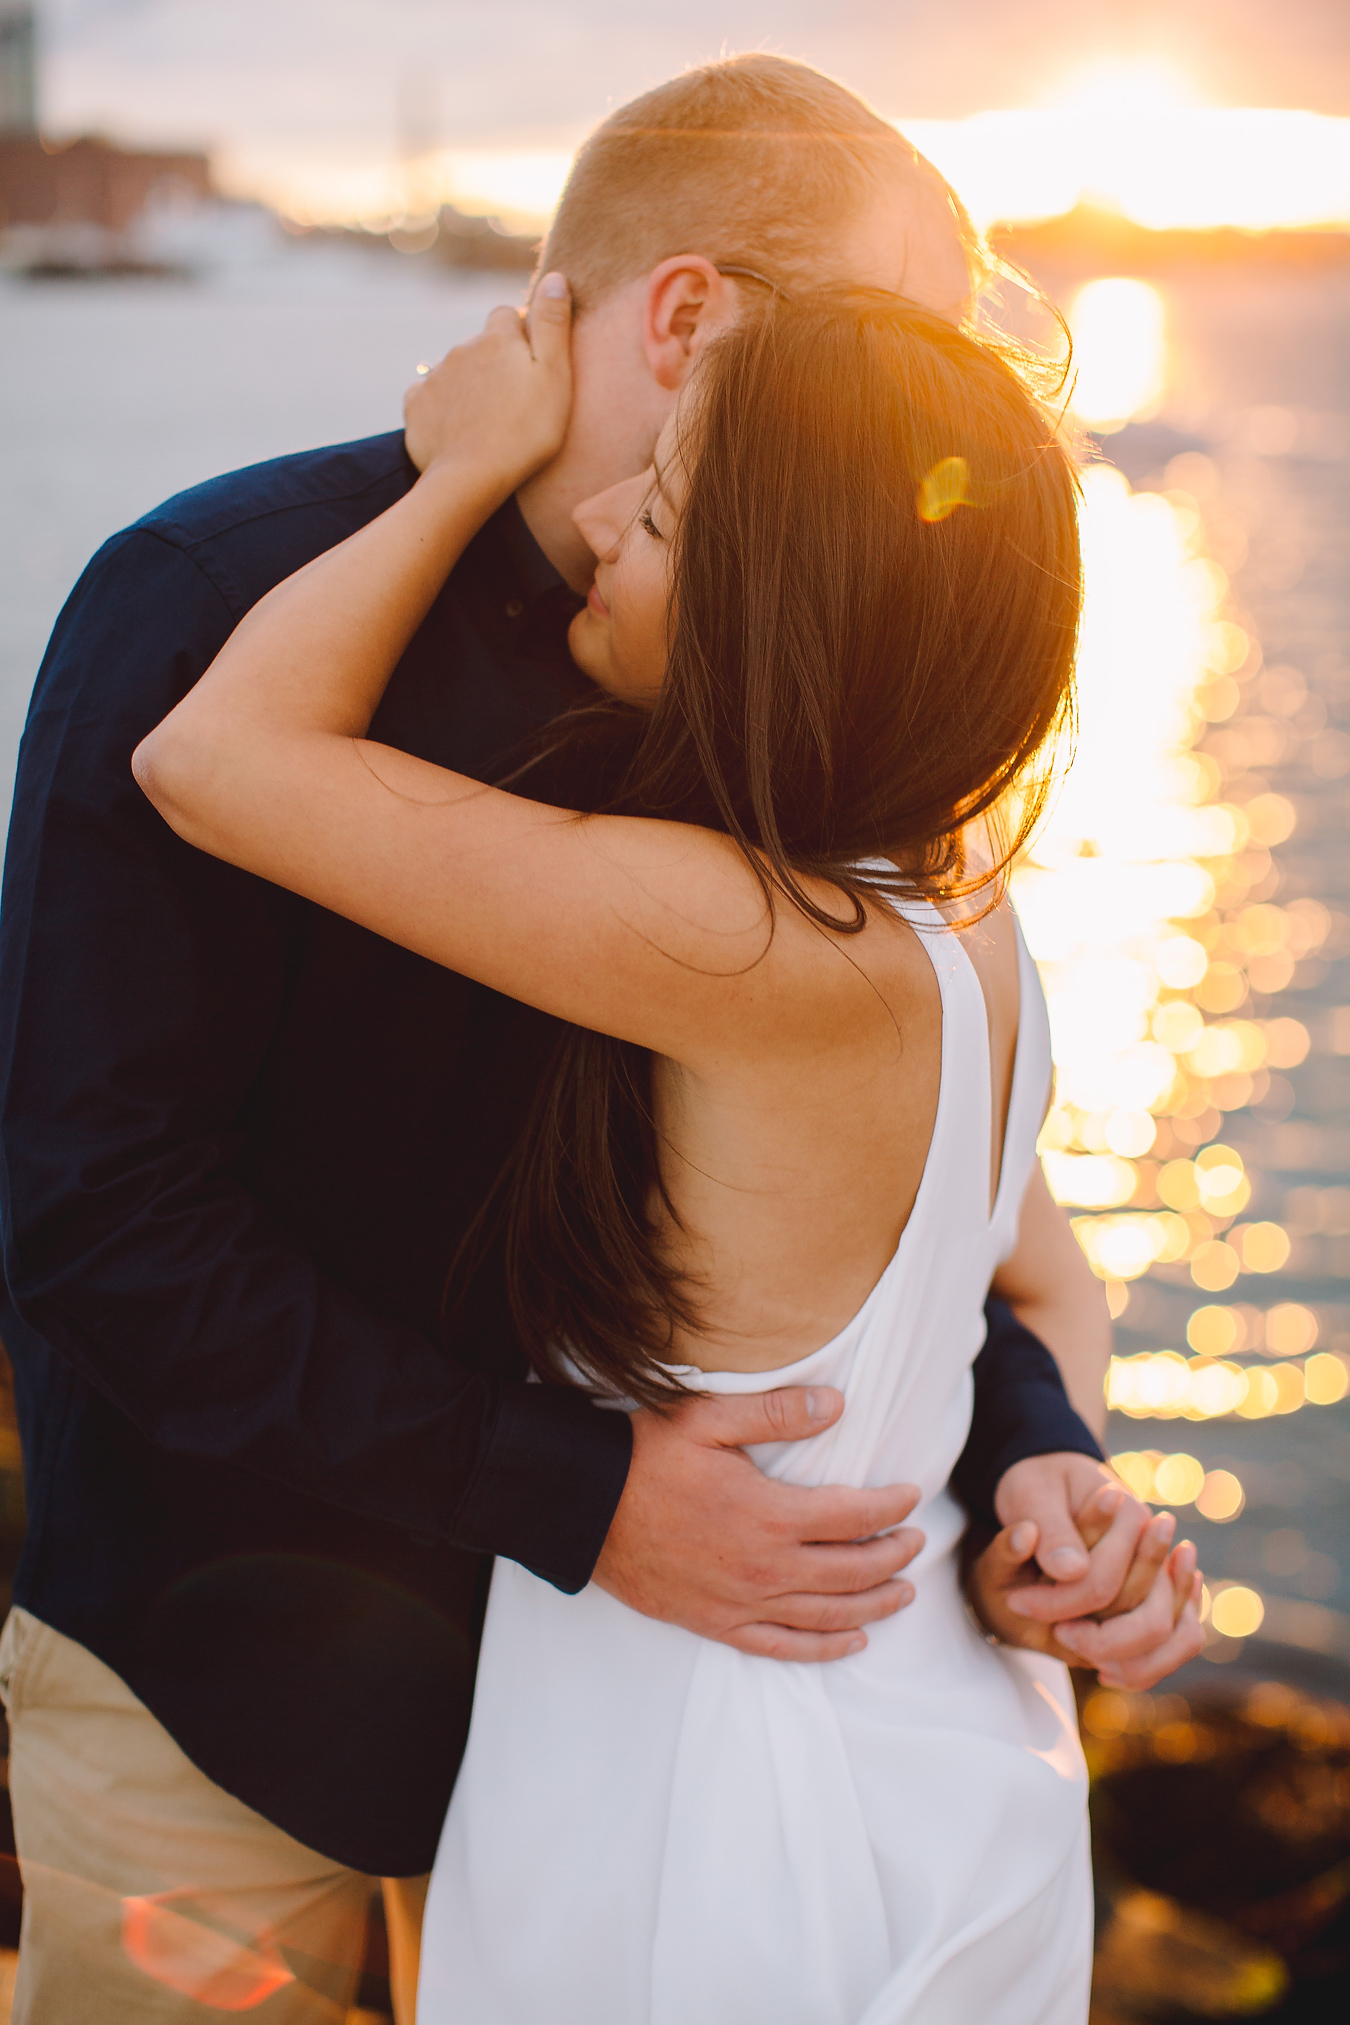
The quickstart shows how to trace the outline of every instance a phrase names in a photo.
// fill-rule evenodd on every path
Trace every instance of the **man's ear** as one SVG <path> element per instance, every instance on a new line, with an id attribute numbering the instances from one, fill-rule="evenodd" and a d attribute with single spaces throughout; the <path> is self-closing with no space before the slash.
<path id="1" fill-rule="evenodd" d="M 682 387 L 707 340 L 730 321 L 735 312 L 734 289 L 705 256 L 689 254 L 670 257 L 655 268 L 648 279 L 643 317 L 643 343 L 649 367 L 657 383 L 673 393 Z"/>

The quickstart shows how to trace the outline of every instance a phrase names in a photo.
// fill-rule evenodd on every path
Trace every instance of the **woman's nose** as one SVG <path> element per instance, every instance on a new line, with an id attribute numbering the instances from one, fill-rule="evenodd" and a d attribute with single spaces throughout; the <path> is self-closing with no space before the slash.
<path id="1" fill-rule="evenodd" d="M 600 560 L 610 559 L 638 507 L 635 502 L 641 487 L 640 479 L 621 482 L 579 503 L 573 511 L 573 520 L 584 540 Z"/>

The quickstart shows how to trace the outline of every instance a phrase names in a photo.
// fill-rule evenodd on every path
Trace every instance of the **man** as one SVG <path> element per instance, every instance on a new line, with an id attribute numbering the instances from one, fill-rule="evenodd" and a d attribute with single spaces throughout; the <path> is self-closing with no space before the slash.
<path id="1" fill-rule="evenodd" d="M 340 2017 L 356 1986 L 370 1876 L 415 1879 L 429 1867 L 465 1735 L 484 1583 L 494 1553 L 517 1559 L 568 1592 L 594 1578 L 635 1607 L 766 1654 L 827 1660 L 905 1599 L 907 1491 L 792 1490 L 759 1477 L 741 1446 L 816 1432 L 841 1406 L 832 1393 L 696 1402 L 667 1419 L 599 1412 L 577 1393 L 526 1384 L 499 1275 L 485 1269 L 442 1336 L 445 1279 L 525 1115 L 550 1022 L 180 845 L 137 793 L 128 757 L 266 589 L 390 505 L 414 476 L 397 436 L 292 458 L 198 488 L 114 539 L 92 563 L 58 624 L 35 694 L 20 765 L 0 932 L 6 1311 L 32 1501 L 30 1532 L 0 1663 L 12 1727 L 11 1788 L 28 1897 L 15 2017 L 182 2020 L 207 2005 L 295 2021 Z M 563 636 L 593 562 L 570 520 L 575 501 L 641 466 L 701 347 L 754 290 L 833 278 L 893 288 L 956 316 L 970 286 L 957 215 L 939 179 L 848 93 L 796 65 L 752 57 L 678 80 L 609 120 L 582 155 L 544 257 L 571 277 L 578 305 L 575 414 L 564 450 L 472 543 L 391 683 L 376 735 L 466 772 L 487 774 L 584 690 Z M 1046 1618 L 1129 1605 L 1086 1656 L 1144 1660 L 1169 1649 L 1155 1597 L 1167 1526 L 1122 1497 L 1090 1564 L 1072 1520 L 1101 1483 L 1095 1442 L 1068 1406 L 1049 1357 L 1005 1309 L 994 1313 L 960 1485 L 974 1508 L 1009 1525 L 972 1578 L 988 1623 L 1041 1643 L 1049 1634 L 1006 1602 L 1032 1551 L 1067 1585 Z M 396 1974 L 407 1988 L 415 1951 L 416 1888 L 390 1895 Z M 1087 1409 L 1101 1382 L 1092 1344 L 1064 1347 Z"/>

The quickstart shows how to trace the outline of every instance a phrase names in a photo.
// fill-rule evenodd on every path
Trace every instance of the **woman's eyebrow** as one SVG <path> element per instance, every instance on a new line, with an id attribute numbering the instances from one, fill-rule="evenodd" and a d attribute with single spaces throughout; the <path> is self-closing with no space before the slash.
<path id="1" fill-rule="evenodd" d="M 657 491 L 664 502 L 672 507 L 672 511 L 677 510 L 675 504 L 665 487 L 662 469 L 653 454 L 652 465 Z"/>

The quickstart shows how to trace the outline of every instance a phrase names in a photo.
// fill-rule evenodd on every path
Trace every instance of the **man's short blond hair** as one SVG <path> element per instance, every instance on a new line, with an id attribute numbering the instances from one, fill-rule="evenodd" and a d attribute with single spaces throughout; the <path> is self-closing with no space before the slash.
<path id="1" fill-rule="evenodd" d="M 834 274 L 832 251 L 841 234 L 880 191 L 900 178 L 927 185 L 927 199 L 949 206 L 953 228 L 973 256 L 975 242 L 965 212 L 939 176 L 898 132 L 848 89 L 805 64 L 765 53 L 732 57 L 685 73 L 615 111 L 589 137 L 576 158 L 543 249 L 539 270 L 566 273 L 579 309 L 589 308 L 673 255 L 698 252 L 717 265 L 749 267 L 782 285 Z"/>

